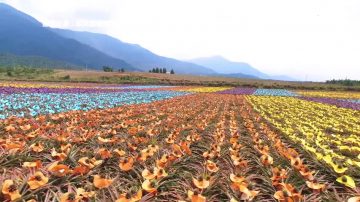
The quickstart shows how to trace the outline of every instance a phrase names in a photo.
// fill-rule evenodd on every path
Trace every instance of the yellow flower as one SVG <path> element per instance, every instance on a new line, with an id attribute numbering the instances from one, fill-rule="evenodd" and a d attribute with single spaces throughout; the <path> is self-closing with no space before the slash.
<path id="1" fill-rule="evenodd" d="M 350 176 L 344 175 L 336 179 L 336 181 L 344 185 L 353 189 L 356 188 L 355 182 L 354 181 Z"/>

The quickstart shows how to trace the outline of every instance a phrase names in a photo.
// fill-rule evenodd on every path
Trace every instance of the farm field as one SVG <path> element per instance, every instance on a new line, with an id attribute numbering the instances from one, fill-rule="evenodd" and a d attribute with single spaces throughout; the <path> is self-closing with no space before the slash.
<path id="1" fill-rule="evenodd" d="M 0 201 L 59 201 L 63 202 L 100 201 L 132 202 L 139 201 L 173 201 L 208 202 L 227 201 L 344 201 L 355 202 L 360 200 L 360 92 L 318 91 L 233 87 L 218 87 L 102 84 L 89 83 L 1 82 L 0 90 Z"/>

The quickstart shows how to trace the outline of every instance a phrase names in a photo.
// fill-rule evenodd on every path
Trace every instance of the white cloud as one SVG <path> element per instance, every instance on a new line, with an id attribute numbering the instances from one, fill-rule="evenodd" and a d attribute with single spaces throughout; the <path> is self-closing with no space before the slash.
<path id="1" fill-rule="evenodd" d="M 37 0 L 6 0 L 5 2 L 35 17 L 48 26 L 100 32 L 108 34 L 128 42 L 137 43 L 161 55 L 184 59 L 212 55 L 222 55 L 235 61 L 244 61 L 269 74 L 285 74 L 302 79 L 321 80 L 332 78 L 345 78 L 360 79 L 360 14 L 360 1 L 356 0 L 271 0 L 140 0 L 65 0 L 59 1 Z"/>

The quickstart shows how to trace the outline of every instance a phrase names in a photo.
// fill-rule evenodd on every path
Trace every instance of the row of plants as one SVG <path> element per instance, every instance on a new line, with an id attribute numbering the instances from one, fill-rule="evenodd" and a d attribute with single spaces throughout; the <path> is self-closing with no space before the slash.
<path id="1" fill-rule="evenodd" d="M 302 96 L 309 97 L 323 97 L 332 98 L 351 99 L 360 99 L 360 94 L 359 92 L 343 91 L 296 91 L 296 93 Z"/>
<path id="2" fill-rule="evenodd" d="M 86 111 L 92 109 L 97 109 L 110 108 L 128 104 L 148 103 L 153 101 L 166 99 L 189 94 L 188 92 L 166 91 L 144 91 L 140 92 L 134 91 L 129 92 L 86 93 L 77 94 L 69 93 L 64 94 L 60 93 L 49 93 L 7 94 L 1 95 L 0 104 L 0 120 L 12 116 L 22 117 L 27 116 L 36 116 L 40 114 L 50 114 L 74 110 L 81 110 Z"/>
<path id="3" fill-rule="evenodd" d="M 294 98 L 286 97 L 262 97 L 248 96 L 247 98 L 255 110 L 259 112 L 262 116 L 279 130 L 282 134 L 293 142 L 299 144 L 306 151 L 310 153 L 318 161 L 325 165 L 338 182 L 343 184 L 348 187 L 355 190 L 360 179 L 359 173 L 360 169 L 360 138 L 359 140 L 360 123 L 358 117 L 360 117 L 359 111 L 341 108 L 314 102 L 310 102 Z"/>

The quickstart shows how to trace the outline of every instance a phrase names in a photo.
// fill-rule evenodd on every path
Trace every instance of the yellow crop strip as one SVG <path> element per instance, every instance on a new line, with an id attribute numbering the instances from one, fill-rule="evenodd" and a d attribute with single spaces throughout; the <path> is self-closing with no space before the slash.
<path id="1" fill-rule="evenodd" d="M 301 144 L 303 148 L 313 154 L 320 160 L 324 162 L 338 174 L 350 174 L 359 172 L 360 164 L 360 111 L 342 108 L 338 108 L 334 106 L 313 102 L 306 101 L 291 97 L 248 96 L 247 100 L 253 105 L 254 109 L 281 131 L 290 139 L 295 142 Z"/>
<path id="2" fill-rule="evenodd" d="M 199 88 L 194 88 L 183 90 L 189 92 L 204 93 L 208 93 L 222 91 L 227 90 L 232 88 L 230 87 L 197 87 Z"/>
<path id="3" fill-rule="evenodd" d="M 329 91 L 297 91 L 298 94 L 303 96 L 310 97 L 324 97 L 333 98 L 350 99 L 360 99 L 360 93 L 356 92 L 347 92 L 341 91 L 343 92 Z"/>

